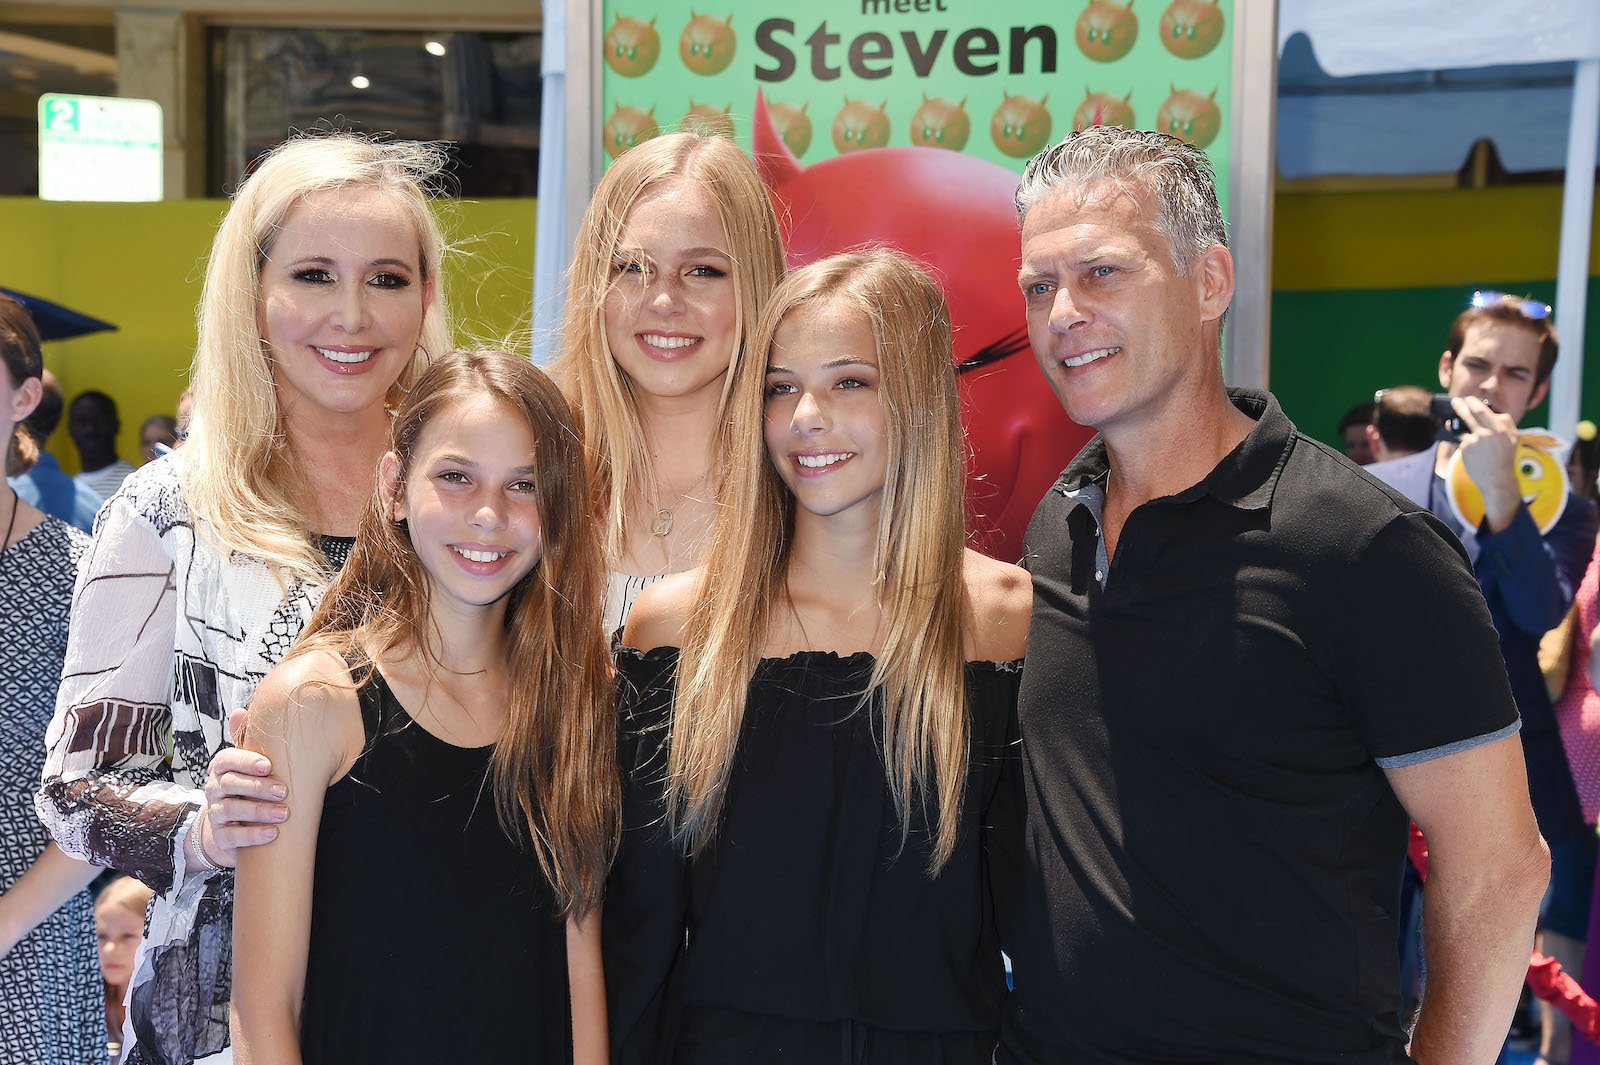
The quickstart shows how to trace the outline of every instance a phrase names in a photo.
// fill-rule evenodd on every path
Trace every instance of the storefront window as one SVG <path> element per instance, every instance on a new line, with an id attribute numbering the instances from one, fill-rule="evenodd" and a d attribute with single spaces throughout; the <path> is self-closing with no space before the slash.
<path id="1" fill-rule="evenodd" d="M 256 158 L 296 130 L 336 128 L 453 143 L 455 192 L 474 198 L 536 195 L 540 104 L 539 35 L 531 33 L 393 31 L 224 26 L 209 31 L 210 123 L 208 182 L 210 195 L 231 194 Z"/>

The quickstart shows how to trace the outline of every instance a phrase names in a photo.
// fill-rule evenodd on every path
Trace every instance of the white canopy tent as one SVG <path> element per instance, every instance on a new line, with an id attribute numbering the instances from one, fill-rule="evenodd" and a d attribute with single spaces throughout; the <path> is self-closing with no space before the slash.
<path id="1" fill-rule="evenodd" d="M 1484 0 L 1468 5 L 1444 0 L 1279 0 L 1279 51 L 1296 32 L 1308 35 L 1321 68 L 1338 77 L 1521 64 L 1572 62 L 1575 68 L 1569 108 L 1561 237 L 1557 269 L 1556 317 L 1567 352 L 1583 352 L 1597 140 L 1600 136 L 1600 5 L 1593 0 Z M 1550 386 L 1550 427 L 1570 440 L 1578 417 L 1583 367 L 1581 356 L 1559 361 Z M 1517 142 L 1519 110 L 1491 91 L 1480 100 L 1486 127 L 1509 131 L 1497 143 L 1504 154 L 1534 156 L 1539 146 Z M 1546 92 L 1531 98 L 1545 111 L 1560 105 Z M 1358 142 L 1364 125 L 1356 116 L 1351 139 Z M 1418 136 L 1429 127 L 1418 125 L 1412 132 Z M 1344 113 L 1359 116 L 1359 107 Z"/>

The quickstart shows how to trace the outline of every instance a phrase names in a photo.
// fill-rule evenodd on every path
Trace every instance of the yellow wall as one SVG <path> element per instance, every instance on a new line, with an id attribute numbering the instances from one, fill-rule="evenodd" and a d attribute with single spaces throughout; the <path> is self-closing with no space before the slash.
<path id="1" fill-rule="evenodd" d="M 195 312 L 211 237 L 227 205 L 218 200 L 177 200 L 148 204 L 55 203 L 28 198 L 0 198 L 0 285 L 38 295 L 117 324 L 118 331 L 46 344 L 45 363 L 60 379 L 67 399 L 90 387 L 105 391 L 117 401 L 123 422 L 119 451 L 128 460 L 138 462 L 137 425 L 151 413 L 173 413 L 195 345 Z M 526 346 L 532 294 L 535 202 L 524 200 L 450 201 L 441 205 L 442 218 L 459 254 L 445 274 L 461 342 Z M 49 443 L 68 471 L 76 472 L 78 460 L 63 425 Z"/>
<path id="2" fill-rule="evenodd" d="M 1562 194 L 1560 186 L 1543 185 L 1478 189 L 1359 192 L 1279 193 L 1275 203 L 1273 288 L 1299 290 L 1469 285 L 1488 280 L 1543 280 L 1556 276 Z M 1600 274 L 1600 231 L 1597 227 L 1591 243 L 1591 275 Z"/>

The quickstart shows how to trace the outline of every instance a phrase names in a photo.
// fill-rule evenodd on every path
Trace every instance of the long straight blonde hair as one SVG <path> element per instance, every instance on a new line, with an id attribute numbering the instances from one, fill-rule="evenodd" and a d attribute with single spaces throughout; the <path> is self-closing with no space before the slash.
<path id="1" fill-rule="evenodd" d="M 668 765 L 668 807 L 676 839 L 690 854 L 706 846 L 716 831 L 742 726 L 747 696 L 775 613 L 785 600 L 796 505 L 766 454 L 763 438 L 766 366 L 777 332 L 790 316 L 846 307 L 869 323 L 876 349 L 888 441 L 887 470 L 877 531 L 874 581 L 887 625 L 863 704 L 874 689 L 881 692 L 881 731 L 886 772 L 905 842 L 914 808 L 936 801 L 937 821 L 931 868 L 941 868 L 956 844 L 969 753 L 963 627 L 968 608 L 963 571 L 963 447 L 948 311 L 938 285 L 918 266 L 893 251 L 874 251 L 831 257 L 794 271 L 774 292 L 756 330 L 750 356 L 737 369 L 730 409 L 733 442 L 699 595 L 683 636 Z"/>
<path id="2" fill-rule="evenodd" d="M 645 498 L 655 490 L 654 472 L 630 384 L 614 360 L 605 335 L 605 303 L 614 281 L 614 261 L 626 222 L 636 202 L 652 192 L 681 181 L 705 191 L 715 203 L 732 259 L 736 305 L 735 348 L 719 402 L 713 455 L 726 454 L 731 444 L 725 412 L 732 382 L 762 307 L 785 270 L 784 251 L 772 205 L 751 160 L 727 138 L 683 131 L 654 138 L 626 151 L 601 178 L 582 220 L 570 273 L 561 352 L 550 371 L 580 412 L 589 449 L 597 513 L 602 517 L 607 554 L 612 560 L 627 552 L 627 501 Z"/>
<path id="3" fill-rule="evenodd" d="M 374 188 L 394 197 L 408 212 L 417 233 L 422 281 L 433 281 L 433 298 L 424 316 L 418 346 L 389 400 L 396 403 L 429 362 L 450 348 L 447 303 L 440 266 L 447 244 L 428 200 L 446 161 L 441 146 L 414 142 L 380 142 L 352 134 L 340 133 L 292 138 L 269 153 L 239 189 L 213 241 L 198 312 L 198 344 L 190 375 L 195 412 L 178 459 L 180 480 L 189 509 L 208 523 L 207 534 L 219 549 L 255 556 L 282 576 L 317 581 L 325 576 L 325 565 L 313 541 L 315 508 L 308 507 L 302 460 L 290 446 L 270 358 L 258 324 L 259 280 L 276 236 L 288 213 L 310 193 L 345 187 Z"/>
<path id="4" fill-rule="evenodd" d="M 505 617 L 508 651 L 507 715 L 493 757 L 492 778 L 498 816 L 509 835 L 530 845 L 564 912 L 582 916 L 598 904 L 620 833 L 620 801 L 611 661 L 600 618 L 605 566 L 591 512 L 581 434 L 567 402 L 548 377 L 523 358 L 499 351 L 451 353 L 424 372 L 396 415 L 390 444 L 401 466 L 397 491 L 403 493 L 420 435 L 436 413 L 485 395 L 526 420 L 533 438 L 535 502 L 539 516 L 542 559 L 512 592 Z M 355 545 L 291 654 L 323 649 L 359 660 L 363 645 L 385 652 L 428 656 L 429 582 L 405 525 L 391 520 L 393 497 L 381 480 L 360 526 Z"/>

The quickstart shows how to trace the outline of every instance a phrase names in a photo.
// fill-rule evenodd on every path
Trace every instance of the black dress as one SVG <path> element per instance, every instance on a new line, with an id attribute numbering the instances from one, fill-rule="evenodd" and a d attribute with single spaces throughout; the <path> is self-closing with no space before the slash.
<path id="1" fill-rule="evenodd" d="M 535 856 L 509 839 L 498 822 L 489 774 L 493 746 L 471 749 L 446 744 L 415 723 L 376 674 L 358 693 L 367 745 L 350 772 L 328 788 L 320 824 L 301 1040 L 305 1065 L 397 1065 L 401 1063 L 473 1062 L 566 1063 L 572 1059 L 565 930 Z"/>
<path id="2" fill-rule="evenodd" d="M 760 662 L 751 689 L 719 829 L 704 853 L 686 862 L 664 832 L 662 783 L 678 650 L 662 647 L 643 654 L 624 647 L 619 655 L 622 714 L 619 749 L 624 777 L 624 839 L 606 894 L 603 935 L 614 1061 L 644 1064 L 782 1062 L 798 1065 L 870 1061 L 874 1065 L 990 1065 L 1006 985 L 988 865 L 1014 853 L 1017 663 L 969 662 L 967 673 L 972 740 L 963 816 L 955 853 L 936 878 L 928 875 L 931 818 L 916 810 L 904 846 L 882 760 L 876 705 L 856 710 L 875 661 L 869 656 L 809 652 Z"/>

